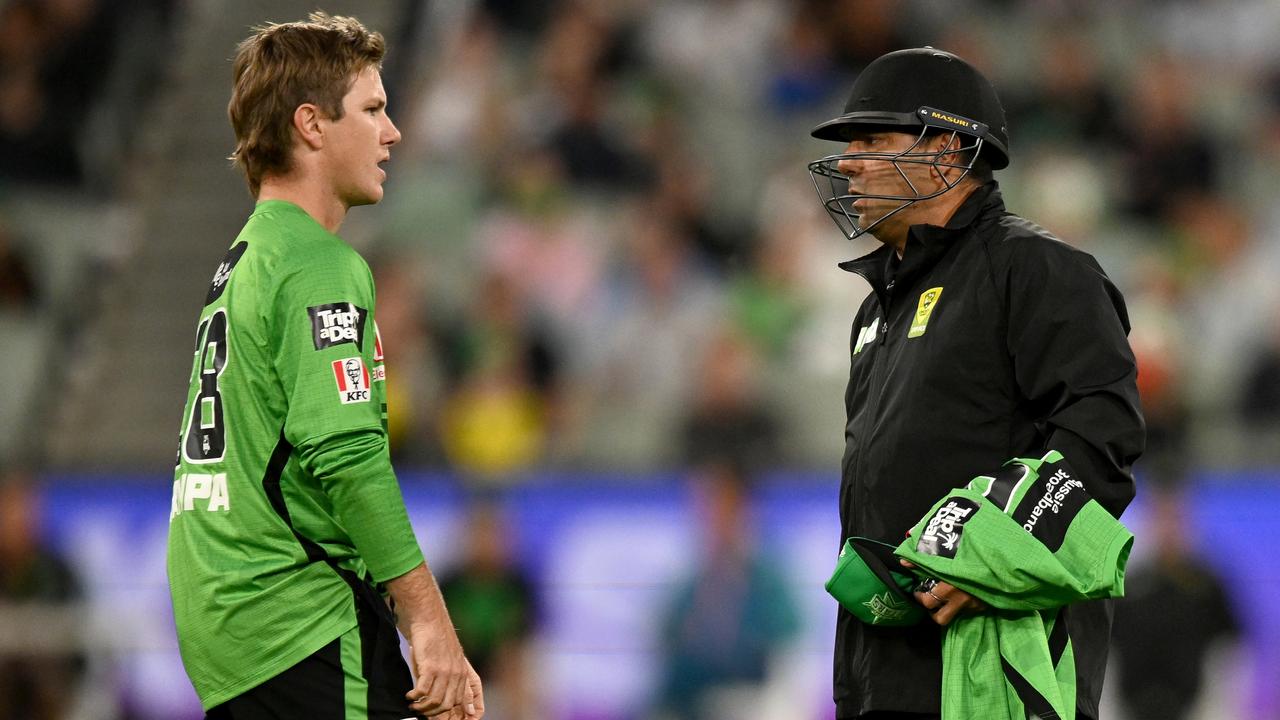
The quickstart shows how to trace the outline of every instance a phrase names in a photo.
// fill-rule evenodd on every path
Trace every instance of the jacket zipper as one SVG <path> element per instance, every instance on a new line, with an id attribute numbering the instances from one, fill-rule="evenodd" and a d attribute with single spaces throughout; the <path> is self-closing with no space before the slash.
<path id="1" fill-rule="evenodd" d="M 858 436 L 864 441 L 864 446 L 857 449 L 853 464 L 853 475 L 857 480 L 853 490 L 854 511 L 855 524 L 866 532 L 865 508 L 869 495 L 865 479 L 866 456 L 870 451 L 870 431 L 874 427 L 883 394 L 884 375 L 887 371 L 887 361 L 883 358 L 889 326 L 889 316 L 895 282 L 891 279 L 885 286 L 885 295 L 877 295 L 878 303 L 881 307 L 878 345 L 882 348 L 873 359 L 866 400 L 867 406 Z"/>

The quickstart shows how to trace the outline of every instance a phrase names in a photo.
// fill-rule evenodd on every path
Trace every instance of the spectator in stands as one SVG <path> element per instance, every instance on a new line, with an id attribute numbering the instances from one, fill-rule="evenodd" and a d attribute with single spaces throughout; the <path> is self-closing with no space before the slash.
<path id="1" fill-rule="evenodd" d="M 39 300 L 34 274 L 27 256 L 23 250 L 15 244 L 13 234 L 0 223 L 0 311 L 7 312 L 24 313 L 30 311 L 38 304 Z"/>
<path id="2" fill-rule="evenodd" d="M 701 467 L 719 458 L 731 457 L 752 473 L 768 469 L 779 461 L 779 426 L 771 410 L 761 402 L 758 385 L 760 360 L 751 344 L 731 325 L 726 325 L 715 334 L 703 357 L 692 406 L 684 421 L 684 464 L 689 467 Z"/>
<path id="3" fill-rule="evenodd" d="M 66 0 L 59 2 L 15 0 L 0 11 L 0 179 L 76 185 L 82 179 L 84 167 L 78 153 L 79 136 L 94 101 L 102 89 L 104 69 L 109 68 L 115 52 L 114 12 L 101 0 Z"/>
<path id="4" fill-rule="evenodd" d="M 1114 150 L 1123 144 L 1123 129 L 1114 85 L 1108 83 L 1101 64 L 1102 54 L 1083 26 L 1072 24 L 1065 27 L 1055 25 L 1044 29 L 1044 42 L 1038 45 L 1037 62 L 1038 80 L 1021 91 L 1012 92 L 1008 110 L 1011 127 L 1016 128 L 1019 142 L 1032 146 L 1087 138 L 1097 150 Z"/>
<path id="5" fill-rule="evenodd" d="M 1129 339 L 1138 367 L 1137 383 L 1147 429 L 1147 444 L 1143 459 L 1144 466 L 1157 482 L 1180 478 L 1190 458 L 1188 443 L 1191 417 L 1187 399 L 1188 369 L 1181 349 L 1187 346 L 1186 328 L 1180 311 L 1181 286 L 1168 257 L 1153 253 L 1137 262 L 1136 292 L 1130 295 L 1129 311 L 1132 328 Z"/>
<path id="6" fill-rule="evenodd" d="M 8 613 L 20 613 L 22 608 L 45 610 L 71 606 L 81 598 L 80 583 L 70 565 L 51 548 L 44 546 L 40 527 L 41 509 L 39 493 L 29 472 L 12 468 L 0 472 L 0 624 L 16 622 Z M 79 650 L 53 646 L 46 648 L 0 647 L 0 720 L 62 720 L 69 710 L 84 669 L 83 655 Z"/>
<path id="7" fill-rule="evenodd" d="M 918 44 L 910 33 L 905 6 L 892 0 L 868 0 L 863 2 L 830 4 L 819 0 L 804 0 L 799 11 L 816 17 L 824 17 L 823 27 L 830 35 L 837 62 L 848 76 L 856 75 L 871 61 L 887 52 Z"/>
<path id="8" fill-rule="evenodd" d="M 1135 74 L 1135 87 L 1131 89 L 1125 115 L 1129 132 L 1124 145 L 1125 186 L 1128 212 L 1149 220 L 1157 220 L 1188 202 L 1189 196 L 1219 191 L 1222 159 L 1214 139 L 1203 126 L 1196 114 L 1196 88 L 1190 76 L 1190 68 L 1172 56 L 1156 56 L 1147 60 Z"/>
<path id="9" fill-rule="evenodd" d="M 505 168 L 500 180 L 500 199 L 483 218 L 477 230 L 474 244 L 483 267 L 502 278 L 515 294 L 515 302 L 532 313 L 543 315 L 559 334 L 579 331 L 602 274 L 606 251 L 596 227 L 585 219 L 580 207 L 575 206 L 563 164 L 550 150 L 531 150 L 520 162 Z"/>
<path id="10" fill-rule="evenodd" d="M 578 441 L 585 464 L 619 468 L 639 468 L 673 464 L 680 460 L 679 422 L 695 389 L 695 367 L 720 319 L 721 299 L 715 279 L 697 261 L 689 238 L 670 219 L 643 205 L 623 217 L 627 247 L 610 276 L 602 284 L 590 327 L 592 343 L 582 347 L 585 377 L 577 399 L 587 406 L 576 414 L 574 426 L 585 437 Z"/>
<path id="11" fill-rule="evenodd" d="M 763 232 L 751 249 L 749 265 L 733 276 L 726 293 L 734 320 L 744 335 L 766 358 L 784 361 L 811 310 L 805 287 L 804 249 L 798 239 L 798 227 L 773 224 Z"/>
<path id="12" fill-rule="evenodd" d="M 518 295 L 508 277 L 490 273 L 478 290 L 478 301 L 467 321 L 443 329 L 439 336 L 443 348 L 446 391 L 440 426 L 445 453 L 455 468 L 469 478 L 491 482 L 515 476 L 540 462 L 549 442 L 558 402 L 561 355 L 555 341 Z"/>
<path id="13" fill-rule="evenodd" d="M 1207 659 L 1216 645 L 1233 640 L 1240 631 L 1227 589 L 1215 571 L 1192 551 L 1190 528 L 1178 487 L 1165 485 L 1152 496 L 1152 515 L 1146 536 L 1156 555 L 1149 562 L 1129 568 L 1125 597 L 1118 602 L 1113 636 L 1119 655 L 1118 667 L 1120 696 L 1132 720 L 1181 720 L 1190 716 L 1203 685 Z M 1223 717 L 1236 717 L 1230 708 L 1214 708 Z"/>
<path id="14" fill-rule="evenodd" d="M 1272 429 L 1280 428 L 1280 306 L 1270 308 L 1271 321 L 1270 327 L 1251 361 L 1246 365 L 1242 388 L 1240 411 L 1241 416 L 1249 425 Z"/>
<path id="15" fill-rule="evenodd" d="M 477 11 L 467 18 L 446 47 L 435 50 L 448 61 L 430 63 L 425 72 L 417 67 L 405 73 L 416 83 L 417 98 L 407 103 L 406 125 L 414 130 L 419 150 L 425 149 L 434 154 L 433 161 L 482 162 L 505 150 L 510 139 L 509 116 L 511 108 L 503 83 L 504 47 L 494 16 Z"/>
<path id="16" fill-rule="evenodd" d="M 1257 347 L 1257 341 L 1270 331 L 1269 310 L 1280 306 L 1280 286 L 1274 280 L 1274 268 L 1280 267 L 1280 244 L 1273 241 L 1236 197 L 1223 193 L 1198 193 L 1187 196 L 1169 216 L 1174 255 L 1183 295 L 1179 311 L 1187 327 L 1188 342 L 1196 351 L 1181 353 L 1190 373 L 1185 388 L 1193 410 L 1205 417 L 1230 420 L 1238 406 L 1238 393 L 1250 359 L 1249 352 Z"/>
<path id="17" fill-rule="evenodd" d="M 539 58 L 542 77 L 559 117 L 552 117 L 548 144 L 560 161 L 573 184 L 586 189 L 625 190 L 634 188 L 650 173 L 644 162 L 624 143 L 622 134 L 606 120 L 610 88 L 610 64 L 620 61 L 617 31 L 609 15 L 596 11 L 591 3 L 568 0 L 559 4 L 546 33 Z"/>
<path id="18" fill-rule="evenodd" d="M 759 698 L 752 695 L 768 680 L 771 659 L 798 630 L 797 610 L 779 570 L 758 552 L 749 505 L 749 478 L 743 467 L 733 458 L 719 458 L 701 465 L 690 481 L 695 491 L 696 526 L 704 531 L 701 560 L 693 575 L 679 585 L 662 620 L 661 645 L 665 663 L 656 704 L 660 717 L 687 720 L 718 720 L 756 716 Z M 735 691 L 747 690 L 746 696 L 733 697 Z"/>
<path id="19" fill-rule="evenodd" d="M 539 603 L 534 584 L 511 556 L 515 541 L 509 524 L 501 509 L 490 501 L 481 498 L 474 502 L 463 525 L 466 535 L 463 556 L 458 564 L 441 577 L 441 592 L 449 606 L 461 642 L 474 668 L 485 677 L 486 710 L 505 720 L 526 720 L 542 717 L 531 676 L 530 643 L 538 623 Z"/>
<path id="20" fill-rule="evenodd" d="M 391 346 L 382 345 L 394 371 L 388 374 L 385 382 L 388 401 L 388 441 L 393 461 L 417 464 L 438 463 L 442 460 L 438 439 L 434 431 L 435 412 L 440 400 L 440 367 L 429 345 L 422 273 L 409 258 L 396 255 L 389 256 L 371 264 L 377 290 L 377 327 L 379 342 L 386 337 Z"/>
<path id="21" fill-rule="evenodd" d="M 689 237 L 701 260 L 711 267 L 724 273 L 734 271 L 745 259 L 747 248 L 742 239 L 751 236 L 740 223 L 714 217 L 712 202 L 715 187 L 708 166 L 698 161 L 698 155 L 679 116 L 669 109 L 663 109 L 647 133 L 647 151 L 653 162 L 653 184 L 647 195 L 655 208 L 655 212 L 668 218 L 681 233 Z"/>
<path id="22" fill-rule="evenodd" d="M 805 3 L 801 3 L 786 22 L 783 38 L 778 47 L 779 56 L 772 74 L 767 80 L 769 104 L 777 114 L 786 115 L 814 111 L 843 87 L 844 79 L 837 66 L 824 12 L 806 12 Z"/>

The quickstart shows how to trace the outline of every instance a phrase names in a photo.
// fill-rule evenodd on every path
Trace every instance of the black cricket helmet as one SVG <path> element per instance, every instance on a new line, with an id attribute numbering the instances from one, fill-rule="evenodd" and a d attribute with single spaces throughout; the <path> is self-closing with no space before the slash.
<path id="1" fill-rule="evenodd" d="M 862 152 L 828 156 L 807 165 L 822 204 L 846 237 L 853 239 L 872 230 L 879 223 L 916 202 L 936 197 L 954 188 L 971 170 L 980 155 L 994 171 L 1009 164 L 1008 135 L 1004 110 L 991 83 L 971 65 L 954 54 L 928 47 L 889 52 L 870 63 L 857 77 L 842 114 L 813 128 L 812 137 L 848 143 L 853 133 L 894 131 L 918 134 L 915 144 L 900 152 Z M 901 177 L 912 193 L 897 195 L 857 194 L 849 190 L 849 179 L 837 166 L 844 160 L 887 162 Z M 864 228 L 859 226 L 859 211 L 852 206 L 859 197 L 900 202 L 899 206 Z M 921 193 L 903 170 L 903 164 L 928 165 L 944 187 L 933 192 Z M 945 150 L 936 152 L 919 150 L 926 137 L 939 133 L 951 135 Z M 957 168 L 963 172 L 952 180 L 940 169 Z"/>

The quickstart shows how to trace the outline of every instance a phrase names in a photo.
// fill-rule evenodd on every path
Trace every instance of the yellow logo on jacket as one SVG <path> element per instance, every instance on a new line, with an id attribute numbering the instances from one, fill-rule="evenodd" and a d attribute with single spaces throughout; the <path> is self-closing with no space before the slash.
<path id="1" fill-rule="evenodd" d="M 921 294 L 917 310 L 908 333 L 908 338 L 914 338 L 923 335 L 926 331 L 928 322 L 942 292 L 943 287 L 936 287 L 927 290 Z"/>

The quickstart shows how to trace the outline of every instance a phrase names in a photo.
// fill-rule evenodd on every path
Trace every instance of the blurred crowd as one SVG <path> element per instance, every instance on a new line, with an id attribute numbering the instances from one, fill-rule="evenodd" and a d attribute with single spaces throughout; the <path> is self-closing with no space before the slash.
<path id="1" fill-rule="evenodd" d="M 163 74 L 167 35 L 177 3 L 173 0 L 143 0 L 126 6 L 105 0 L 13 0 L 0 5 L 0 157 L 0 193 L 34 184 L 60 188 L 73 187 L 100 194 L 108 193 L 120 179 L 120 158 L 138 141 L 133 129 Z"/>
<path id="2" fill-rule="evenodd" d="M 403 464 L 450 468 L 481 483 L 503 482 L 545 468 L 637 471 L 686 466 L 710 451 L 773 467 L 829 467 L 840 449 L 839 410 L 849 320 L 867 286 L 833 265 L 874 248 L 871 238 L 849 247 L 830 226 L 812 194 L 804 164 L 838 148 L 808 138 L 809 127 L 839 112 L 851 80 L 868 61 L 891 49 L 929 44 L 959 53 L 993 77 L 1008 110 L 1014 160 L 998 177 L 1011 208 L 1097 256 L 1127 296 L 1152 447 L 1147 466 L 1174 481 L 1185 467 L 1254 465 L 1278 460 L 1273 436 L 1280 423 L 1280 293 L 1269 272 L 1280 265 L 1280 214 L 1271 198 L 1280 181 L 1280 56 L 1264 28 L 1280 26 L 1280 6 L 1263 0 L 1154 2 L 818 2 L 814 0 L 411 1 L 400 3 L 385 70 L 393 114 L 406 138 L 396 150 L 384 208 L 354 213 L 343 231 L 371 258 L 379 288 L 378 316 L 391 359 L 393 450 Z M 0 10 L 0 190 L 38 184 L 108 193 L 132 143 L 130 114 L 144 113 L 163 66 L 152 61 L 166 42 L 137 45 L 139 33 L 164 38 L 181 4 L 152 0 L 124 13 L 103 0 L 15 0 Z M 20 241 L 0 238 L 0 300 L 8 311 L 36 303 L 39 292 Z"/>
<path id="3" fill-rule="evenodd" d="M 839 112 L 851 80 L 865 63 L 889 49 L 928 44 L 956 51 L 993 76 L 1009 113 L 1014 162 L 999 178 L 1012 208 L 1095 255 L 1127 294 L 1152 440 L 1151 467 L 1173 481 L 1187 464 L 1234 465 L 1274 460 L 1274 443 L 1259 442 L 1280 420 L 1280 292 L 1270 273 L 1280 266 L 1280 214 L 1271 198 L 1280 181 L 1280 59 L 1260 27 L 1280 24 L 1280 7 L 1265 2 L 939 3 L 748 0 L 637 2 L 479 0 L 469 3 L 413 4 L 388 66 L 393 112 L 406 136 L 395 156 L 385 209 L 352 217 L 353 233 L 376 257 L 380 322 L 392 361 L 394 449 L 404 462 L 450 466 L 471 477 L 494 480 L 545 467 L 641 469 L 686 465 L 710 449 L 773 466 L 827 467 L 840 443 L 838 412 L 824 407 L 843 384 L 848 321 L 867 287 L 833 265 L 872 249 L 874 240 L 848 247 L 820 213 L 804 163 L 838 149 L 807 138 L 810 126 Z"/>

